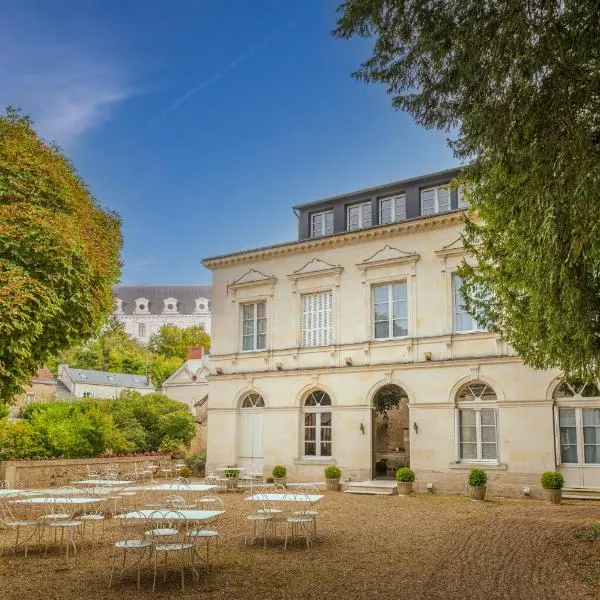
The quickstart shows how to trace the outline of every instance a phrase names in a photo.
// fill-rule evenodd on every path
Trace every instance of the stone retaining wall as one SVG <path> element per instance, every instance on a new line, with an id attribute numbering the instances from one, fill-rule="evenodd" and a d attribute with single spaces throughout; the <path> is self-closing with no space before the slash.
<path id="1" fill-rule="evenodd" d="M 87 476 L 87 467 L 90 466 L 93 470 L 100 471 L 108 465 L 118 465 L 120 474 L 133 472 L 136 464 L 141 466 L 145 463 L 151 463 L 155 464 L 159 461 L 169 460 L 171 455 L 163 455 L 102 458 L 68 459 L 30 460 L 4 461 L 0 462 L 0 480 L 7 480 L 10 488 L 15 489 L 44 488 L 68 485 L 74 478 Z"/>

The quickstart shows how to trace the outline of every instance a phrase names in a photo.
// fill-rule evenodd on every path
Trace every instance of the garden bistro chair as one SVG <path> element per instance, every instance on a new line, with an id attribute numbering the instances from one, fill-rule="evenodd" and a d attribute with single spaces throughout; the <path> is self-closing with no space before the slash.
<path id="1" fill-rule="evenodd" d="M 311 504 L 308 500 L 308 496 L 304 494 L 305 498 L 304 500 L 297 502 L 297 508 L 293 512 L 292 516 L 286 517 L 286 527 L 285 534 L 284 549 L 287 549 L 288 540 L 296 536 L 302 536 L 306 539 L 307 550 L 309 550 L 312 542 L 312 537 L 314 517 L 307 512 L 311 509 Z"/>
<path id="2" fill-rule="evenodd" d="M 320 512 L 316 510 L 315 505 L 317 503 L 308 503 L 311 505 L 294 512 L 294 516 L 311 516 L 313 520 L 313 529 L 312 534 L 313 540 L 316 539 L 317 527 L 317 518 Z M 294 493 L 303 494 L 307 496 L 316 495 L 320 495 L 321 491 L 316 486 L 308 485 L 301 485 L 294 488 Z"/>
<path id="3" fill-rule="evenodd" d="M 205 468 L 205 483 L 211 485 L 218 485 L 218 474 L 213 464 L 207 464 Z"/>
<path id="4" fill-rule="evenodd" d="M 76 532 L 81 534 L 83 526 L 83 522 L 73 517 L 76 507 L 68 496 L 58 498 L 56 503 L 51 505 L 57 509 L 57 514 L 68 515 L 67 519 L 57 518 L 51 519 L 48 523 L 48 527 L 50 532 L 54 529 L 56 538 L 56 532 L 60 531 L 60 537 L 59 546 L 61 549 L 64 545 L 67 560 L 69 557 L 69 550 L 72 545 L 74 554 L 77 550 L 74 538 Z M 48 536 L 44 556 L 46 556 L 48 549 L 51 535 Z"/>
<path id="5" fill-rule="evenodd" d="M 114 494 L 120 498 L 120 505 L 125 508 L 131 509 L 134 508 L 134 499 L 138 492 L 132 488 L 137 481 L 137 477 L 135 473 L 130 473 L 122 475 L 121 480 L 128 482 L 115 489 Z"/>
<path id="6" fill-rule="evenodd" d="M 158 476 L 162 476 L 164 479 L 173 477 L 174 472 L 173 467 L 170 461 L 163 461 L 159 464 L 159 468 L 157 474 Z"/>
<path id="7" fill-rule="evenodd" d="M 185 538 L 185 526 L 180 533 L 177 529 L 175 535 L 170 532 L 173 528 L 174 522 L 185 523 L 184 515 L 170 509 L 169 511 L 155 511 L 149 518 L 153 523 L 152 532 L 154 530 L 152 551 L 154 562 L 153 593 L 155 589 L 159 558 L 164 556 L 163 567 L 163 581 L 166 581 L 166 576 L 169 554 L 178 556 L 181 576 L 181 589 L 185 590 L 185 565 L 189 565 L 195 580 L 199 578 L 198 573 L 194 566 L 195 542 Z M 165 520 L 170 523 L 172 527 L 163 527 Z"/>
<path id="8" fill-rule="evenodd" d="M 102 523 L 102 534 L 105 534 L 106 510 L 107 499 L 104 495 L 89 493 L 88 494 L 99 499 L 100 501 L 83 505 L 83 513 L 76 518 L 83 523 L 81 534 L 82 543 L 88 538 L 94 550 L 97 542 L 96 531 L 96 525 Z"/>
<path id="9" fill-rule="evenodd" d="M 193 529 L 187 532 L 186 537 L 194 540 L 197 542 L 202 539 L 206 541 L 206 559 L 207 571 L 209 568 L 209 549 L 210 541 L 214 539 L 216 548 L 216 563 L 220 562 L 219 553 L 219 536 L 218 524 L 221 514 L 211 519 L 203 522 L 201 527 Z M 196 505 L 200 510 L 207 510 L 224 511 L 224 504 L 222 498 L 214 496 L 203 496 L 197 500 Z M 199 555 L 196 547 L 196 554 Z"/>
<path id="10" fill-rule="evenodd" d="M 252 511 L 245 516 L 251 530 L 251 534 L 250 545 L 253 545 L 258 536 L 262 533 L 263 543 L 264 550 L 266 548 L 267 531 L 269 527 L 273 527 L 274 521 L 274 515 L 267 511 L 263 512 L 256 511 L 253 505 L 254 501 L 248 499 L 252 496 L 248 496 L 245 500 L 244 506 L 249 506 Z M 247 529 L 244 539 L 244 546 L 248 545 L 249 532 Z M 267 504 L 263 503 L 262 508 L 267 508 Z"/>
<path id="11" fill-rule="evenodd" d="M 31 539 L 35 537 L 38 532 L 39 523 L 37 519 L 33 519 L 26 511 L 22 509 L 22 505 L 17 504 L 12 501 L 23 498 L 22 494 L 16 493 L 3 496 L 0 500 L 0 523 L 6 530 L 4 537 L 5 541 L 4 545 L 0 547 L 0 556 L 4 554 L 4 549 L 8 547 L 9 536 L 8 531 L 15 531 L 15 538 L 13 546 L 13 554 L 16 554 L 17 549 L 20 545 L 24 546 L 24 554 L 26 558 L 28 554 L 28 547 Z M 23 537 L 20 536 L 23 531 Z"/>
<path id="12" fill-rule="evenodd" d="M 137 587 L 140 588 L 140 573 L 142 564 L 150 559 L 152 550 L 152 541 L 140 538 L 133 538 L 121 539 L 113 544 L 113 551 L 111 563 L 111 570 L 109 582 L 109 589 L 112 585 L 113 577 L 115 569 L 116 559 L 119 552 L 123 552 L 123 557 L 119 574 L 119 580 L 120 582 L 125 571 L 133 567 L 137 567 Z M 139 525 L 145 523 L 141 513 L 134 511 L 131 515 L 131 519 L 123 519 L 120 523 L 121 526 L 130 526 L 133 524 Z M 127 557 L 128 553 L 137 556 L 136 560 L 127 567 Z"/>
<path id="13" fill-rule="evenodd" d="M 10 489 L 9 481 L 7 480 L 0 480 L 0 489 L 4 489 L 5 490 Z"/>

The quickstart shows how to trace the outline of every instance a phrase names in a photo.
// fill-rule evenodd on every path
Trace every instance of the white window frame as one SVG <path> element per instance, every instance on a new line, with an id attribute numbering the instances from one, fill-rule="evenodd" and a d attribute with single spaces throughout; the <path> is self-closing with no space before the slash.
<path id="1" fill-rule="evenodd" d="M 25 395 L 25 404 L 29 404 L 36 401 L 36 396 L 34 392 L 27 392 Z"/>
<path id="2" fill-rule="evenodd" d="M 452 209 L 451 190 L 448 184 L 443 185 L 426 188 L 420 190 L 420 200 L 421 216 L 427 216 L 451 211 Z M 427 192 L 434 192 L 434 206 L 433 211 L 429 212 L 425 212 L 424 207 L 424 202 L 423 195 Z M 440 211 L 439 194 L 440 190 L 447 190 L 448 194 L 448 208 Z"/>
<path id="3" fill-rule="evenodd" d="M 479 381 L 474 381 L 460 388 L 456 398 L 455 413 L 456 460 L 461 463 L 470 464 L 496 465 L 500 463 L 499 426 L 498 400 L 495 390 L 496 400 L 483 400 L 480 398 L 474 398 L 471 400 L 458 400 L 458 396 L 468 385 L 477 384 L 475 385 L 485 384 L 485 382 Z M 462 452 L 461 423 L 461 411 L 466 411 L 470 410 L 475 412 L 476 443 L 476 458 L 462 458 Z M 488 409 L 494 416 L 496 458 L 490 459 L 483 458 L 481 412 Z M 494 389 L 488 385 L 488 389 Z"/>
<path id="4" fill-rule="evenodd" d="M 138 325 L 138 335 L 137 337 L 143 338 L 147 337 L 147 326 L 145 322 L 139 322 Z M 142 335 L 142 331 L 143 329 L 143 333 Z"/>
<path id="5" fill-rule="evenodd" d="M 355 231 L 372 225 L 372 202 L 370 201 L 350 205 L 346 207 L 346 231 Z M 358 222 L 356 227 L 351 227 L 351 210 L 358 209 Z M 365 218 L 365 211 L 368 216 L 369 217 Z"/>
<path id="6" fill-rule="evenodd" d="M 331 398 L 325 391 L 331 403 L 327 405 L 306 406 L 306 401 L 310 395 L 309 393 L 304 400 L 302 413 L 302 457 L 309 460 L 313 459 L 330 459 L 333 455 L 333 414 Z M 315 414 L 315 440 L 306 440 L 306 431 L 308 427 L 305 423 L 305 416 L 308 414 Z M 323 440 L 329 444 L 330 454 L 321 454 L 322 433 L 324 428 L 329 428 L 330 432 L 330 440 Z M 323 426 L 321 422 L 322 413 L 328 413 L 330 416 L 330 425 Z M 306 454 L 306 447 L 307 443 L 315 443 L 315 454 Z M 311 394 L 315 392 L 325 392 L 321 389 L 312 391 Z"/>
<path id="7" fill-rule="evenodd" d="M 332 208 L 327 210 L 318 212 L 310 214 L 310 226 L 311 238 L 320 237 L 334 234 L 334 212 Z M 315 231 L 315 218 L 319 216 L 322 217 L 322 229 L 319 233 Z M 327 231 L 326 225 L 327 215 L 331 215 L 331 230 Z"/>
<path id="8" fill-rule="evenodd" d="M 584 436 L 583 417 L 583 411 L 587 409 L 600 409 L 600 405 L 597 399 L 593 399 L 589 406 L 580 404 L 574 405 L 571 403 L 563 405 L 559 403 L 556 407 L 555 419 L 556 429 L 557 464 L 575 467 L 600 467 L 600 462 L 585 462 L 585 446 L 590 444 L 585 444 Z M 577 457 L 577 462 L 566 462 L 562 460 L 560 429 L 560 409 L 565 410 L 574 410 L 575 414 L 576 441 Z"/>
<path id="9" fill-rule="evenodd" d="M 465 309 L 458 311 L 457 298 L 459 294 L 459 288 L 457 288 L 457 278 L 462 284 L 462 280 L 456 272 L 451 273 L 452 307 L 452 311 L 453 321 L 452 326 L 453 332 L 461 334 L 465 333 L 484 332 L 488 331 L 487 327 L 478 323 L 477 318 L 469 313 Z M 470 329 L 458 329 L 457 324 L 457 317 L 459 314 L 463 315 L 467 315 L 470 317 L 472 326 Z"/>
<path id="10" fill-rule="evenodd" d="M 240 318 L 241 322 L 241 352 L 254 352 L 266 350 L 267 344 L 267 329 L 268 325 L 267 316 L 267 303 L 263 299 L 262 301 L 248 302 L 240 305 L 241 314 Z M 252 348 L 244 349 L 244 338 L 249 336 L 244 334 L 244 324 L 246 320 L 244 318 L 244 309 L 251 306 L 253 309 L 252 321 L 253 325 L 252 340 Z M 258 347 L 258 320 L 264 320 L 265 326 L 264 337 L 264 347 Z M 258 317 L 258 305 L 264 305 L 264 317 Z"/>
<path id="11" fill-rule="evenodd" d="M 404 339 L 409 337 L 409 327 L 408 282 L 405 278 L 397 281 L 374 283 L 371 286 L 371 319 L 372 325 L 371 330 L 372 340 Z M 388 287 L 388 335 L 384 337 L 376 337 L 375 302 L 375 287 Z M 394 318 L 393 309 L 393 285 L 404 285 L 405 294 L 403 302 L 406 304 L 406 317 L 401 320 L 405 320 L 407 333 L 401 336 L 393 336 L 393 324 L 394 320 L 400 320 Z"/>
<path id="12" fill-rule="evenodd" d="M 318 347 L 332 345 L 334 337 L 333 323 L 334 317 L 334 312 L 333 289 L 328 289 L 322 291 L 312 292 L 308 292 L 301 295 L 301 343 L 302 347 Z M 318 298 L 321 298 L 321 304 L 318 308 Z M 311 297 L 313 305 L 309 306 Z"/>
<path id="13" fill-rule="evenodd" d="M 457 193 L 458 201 L 458 205 L 457 205 L 459 209 L 468 209 L 469 207 L 469 203 L 464 194 L 464 189 L 462 185 L 458 187 Z"/>
<path id="14" fill-rule="evenodd" d="M 389 224 L 405 220 L 407 217 L 406 194 L 400 194 L 398 195 L 392 196 L 379 199 L 379 209 L 378 214 L 379 220 L 379 224 Z M 391 203 L 391 219 L 388 221 L 384 221 L 383 216 L 383 205 L 386 201 Z M 398 207 L 398 201 L 402 199 L 401 208 Z"/>

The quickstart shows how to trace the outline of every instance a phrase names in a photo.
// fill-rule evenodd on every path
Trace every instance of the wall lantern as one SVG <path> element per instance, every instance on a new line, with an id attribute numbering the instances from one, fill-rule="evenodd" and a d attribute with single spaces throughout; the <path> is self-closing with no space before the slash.
<path id="1" fill-rule="evenodd" d="M 415 422 L 413 422 L 413 428 L 416 434 L 418 434 L 418 431 L 419 427 L 417 423 Z"/>
<path id="2" fill-rule="evenodd" d="M 216 370 L 216 374 L 219 375 L 223 375 L 223 369 L 220 367 L 218 367 L 214 370 Z"/>
<path id="3" fill-rule="evenodd" d="M 352 366 L 353 363 L 352 358 L 353 357 L 347 356 L 344 358 L 346 366 Z"/>
<path id="4" fill-rule="evenodd" d="M 360 430 L 363 435 L 365 434 L 365 427 L 363 423 L 361 421 L 360 426 Z"/>

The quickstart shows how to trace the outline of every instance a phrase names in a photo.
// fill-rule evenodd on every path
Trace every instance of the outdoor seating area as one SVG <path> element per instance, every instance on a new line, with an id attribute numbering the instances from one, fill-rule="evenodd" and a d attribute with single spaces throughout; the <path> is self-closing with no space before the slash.
<path id="1" fill-rule="evenodd" d="M 72 561 L 110 551 L 110 560 L 105 563 L 106 572 L 103 581 L 108 587 L 134 585 L 138 588 L 146 586 L 154 591 L 162 585 L 171 586 L 175 578 L 181 590 L 197 584 L 220 564 L 221 519 L 230 509 L 228 498 L 243 498 L 234 508 L 242 514 L 249 527 L 228 533 L 228 538 L 238 535 L 248 549 L 260 537 L 263 552 L 269 547 L 286 552 L 297 541 L 307 550 L 311 549 L 316 537 L 317 506 L 324 497 L 315 486 L 301 486 L 288 491 L 284 486 L 262 483 L 256 473 L 234 466 L 217 467 L 203 480 L 192 481 L 178 475 L 182 466 L 165 462 L 158 465 L 148 465 L 129 473 L 121 473 L 111 465 L 100 471 L 89 470 L 86 476 L 74 475 L 69 485 L 46 489 L 0 489 L 0 531 L 1 555 L 21 564 L 40 556 L 57 558 L 65 568 L 70 568 Z"/>

